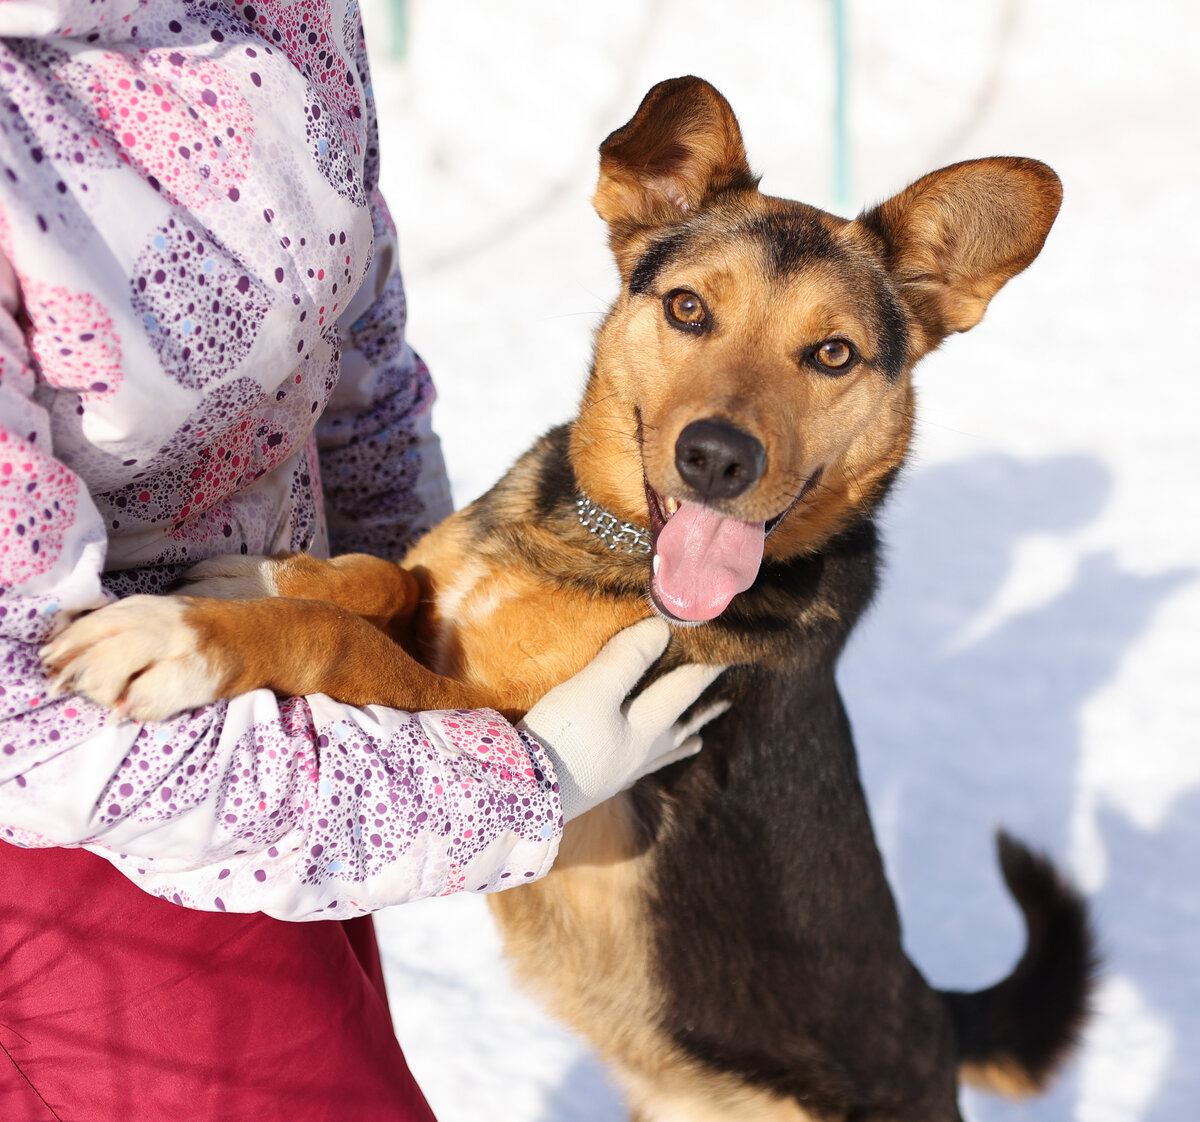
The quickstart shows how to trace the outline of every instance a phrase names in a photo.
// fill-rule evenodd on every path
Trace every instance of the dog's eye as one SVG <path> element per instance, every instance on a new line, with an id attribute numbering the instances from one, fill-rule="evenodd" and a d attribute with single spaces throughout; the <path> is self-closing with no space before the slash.
<path id="1" fill-rule="evenodd" d="M 669 320 L 674 325 L 687 330 L 698 331 L 706 328 L 708 320 L 707 311 L 699 296 L 689 290 L 677 289 L 664 296 L 664 309 Z"/>
<path id="2" fill-rule="evenodd" d="M 857 356 L 855 351 L 851 344 L 842 339 L 832 339 L 820 344 L 813 353 L 813 359 L 818 366 L 825 371 L 833 373 L 843 373 L 849 370 L 855 363 Z"/>

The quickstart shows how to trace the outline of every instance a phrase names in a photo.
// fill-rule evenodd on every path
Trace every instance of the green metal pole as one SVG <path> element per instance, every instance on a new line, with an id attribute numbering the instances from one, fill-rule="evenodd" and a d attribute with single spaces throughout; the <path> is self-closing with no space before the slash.
<path id="1" fill-rule="evenodd" d="M 406 57 L 408 49 L 408 14 L 406 0 L 391 0 L 391 35 L 390 48 L 392 56 L 395 60 L 403 61 Z"/>
<path id="2" fill-rule="evenodd" d="M 848 74 L 848 54 L 845 0 L 832 0 L 832 23 L 835 61 L 834 116 L 834 197 L 836 206 L 841 210 L 847 210 L 851 204 L 850 177 L 850 159 L 847 122 Z"/>

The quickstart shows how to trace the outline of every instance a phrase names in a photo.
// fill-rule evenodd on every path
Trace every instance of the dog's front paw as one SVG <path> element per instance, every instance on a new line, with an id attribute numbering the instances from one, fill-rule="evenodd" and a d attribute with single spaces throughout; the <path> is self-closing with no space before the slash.
<path id="1" fill-rule="evenodd" d="M 277 562 L 270 557 L 251 555 L 225 555 L 204 560 L 187 570 L 177 582 L 177 591 L 184 595 L 218 599 L 248 599 L 277 596 L 278 590 L 274 574 Z"/>
<path id="2" fill-rule="evenodd" d="M 217 697 L 220 680 L 199 648 L 195 631 L 186 621 L 187 601 L 180 598 L 135 595 L 78 618 L 40 651 L 44 665 L 54 677 L 50 689 L 55 693 L 78 693 L 113 708 L 119 715 L 137 720 L 162 720 L 179 712 L 211 702 Z"/>

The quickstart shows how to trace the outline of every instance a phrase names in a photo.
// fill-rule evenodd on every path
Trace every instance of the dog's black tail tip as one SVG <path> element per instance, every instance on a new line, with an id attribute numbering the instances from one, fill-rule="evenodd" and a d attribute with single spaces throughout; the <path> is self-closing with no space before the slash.
<path id="1" fill-rule="evenodd" d="M 973 993 L 944 992 L 952 1013 L 964 1080 L 976 1086 L 1006 1094 L 1030 1094 L 1041 1090 L 1077 1043 L 1088 1016 L 1100 960 L 1086 905 L 1080 893 L 1062 878 L 1047 858 L 1034 852 L 1002 830 L 997 839 L 1001 869 L 1007 885 L 1023 913 L 1027 931 L 1026 949 L 1012 974 L 991 988 Z"/>

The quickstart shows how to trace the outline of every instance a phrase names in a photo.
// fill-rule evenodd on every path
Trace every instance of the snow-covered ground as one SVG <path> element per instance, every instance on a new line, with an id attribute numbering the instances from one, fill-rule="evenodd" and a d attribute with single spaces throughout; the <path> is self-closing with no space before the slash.
<path id="1" fill-rule="evenodd" d="M 1200 357 L 1200 8 L 1186 0 L 848 0 L 853 212 L 934 167 L 973 155 L 1028 154 L 1051 162 L 1065 181 L 1066 205 L 1040 259 L 997 298 L 981 328 L 953 339 L 920 368 L 922 411 L 915 459 L 885 516 L 890 555 L 884 590 L 845 658 L 841 673 L 878 831 L 915 959 L 935 984 L 973 988 L 1006 973 L 1019 949 L 1018 921 L 997 876 L 990 832 L 998 822 L 1054 854 L 1092 894 L 1108 967 L 1082 1055 L 1048 1097 L 1025 1105 L 966 1095 L 969 1119 L 1190 1122 L 1200 1099 L 1200 829 Z M 571 415 L 590 356 L 590 334 L 615 287 L 601 225 L 590 209 L 596 146 L 657 79 L 689 72 L 709 78 L 731 99 L 766 189 L 834 209 L 831 0 L 613 0 L 598 6 L 476 0 L 408 0 L 406 57 L 391 52 L 394 0 L 365 0 L 383 132 L 386 189 L 403 239 L 412 337 L 440 380 L 439 423 L 459 502 L 480 493 L 542 429 Z M 547 1019 L 510 984 L 483 900 L 467 896 L 394 909 L 380 917 L 399 1035 L 442 1122 L 616 1122 L 622 1107 L 584 1044 Z"/>

